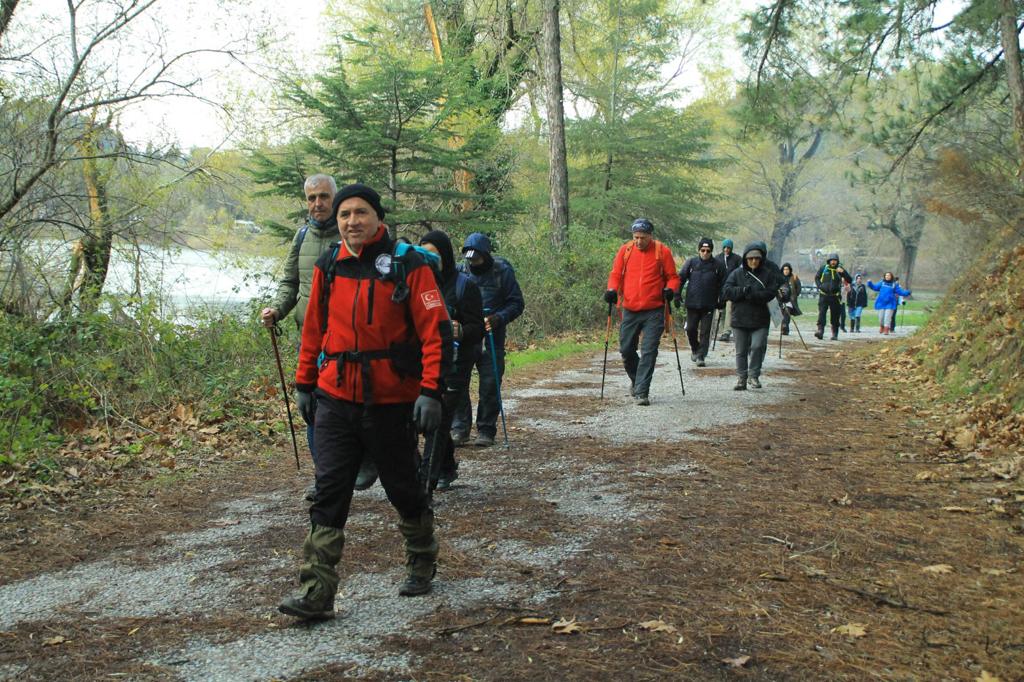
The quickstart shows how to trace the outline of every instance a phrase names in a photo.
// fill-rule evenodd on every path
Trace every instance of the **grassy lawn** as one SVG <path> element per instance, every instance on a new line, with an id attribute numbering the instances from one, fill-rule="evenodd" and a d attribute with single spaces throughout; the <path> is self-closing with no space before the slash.
<path id="1" fill-rule="evenodd" d="M 510 351 L 506 353 L 506 372 L 512 372 L 539 363 L 558 359 L 582 352 L 587 352 L 603 348 L 603 342 L 580 342 L 575 340 L 555 339 L 540 343 L 539 347 L 518 351 Z"/>

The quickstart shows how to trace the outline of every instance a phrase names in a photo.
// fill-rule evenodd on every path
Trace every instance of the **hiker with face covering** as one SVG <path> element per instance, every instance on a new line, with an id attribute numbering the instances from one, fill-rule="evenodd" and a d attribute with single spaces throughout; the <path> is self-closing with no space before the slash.
<path id="1" fill-rule="evenodd" d="M 840 326 L 841 306 L 844 294 L 844 287 L 852 281 L 849 274 L 840 263 L 838 253 L 832 253 L 827 256 L 825 265 L 815 274 L 815 282 L 819 293 L 817 329 L 814 336 L 819 339 L 823 339 L 826 322 L 826 316 L 830 317 L 831 329 L 831 340 L 838 340 L 838 334 Z"/>
<path id="2" fill-rule="evenodd" d="M 494 256 L 490 237 L 476 231 L 467 237 L 462 248 L 463 261 L 458 264 L 458 269 L 466 274 L 479 287 L 484 306 L 484 343 L 476 364 L 479 381 L 479 391 L 476 415 L 476 437 L 473 444 L 478 447 L 488 447 L 494 444 L 501 406 L 499 391 L 505 368 L 505 344 L 508 325 L 523 313 L 525 302 L 513 268 L 504 258 Z M 461 394 L 453 422 L 451 435 L 457 446 L 468 442 L 473 420 L 472 401 L 467 387 Z"/>
<path id="3" fill-rule="evenodd" d="M 713 241 L 706 237 L 700 240 L 698 246 L 698 256 L 687 259 L 679 272 L 679 288 L 675 294 L 675 305 L 677 309 L 683 305 L 682 287 L 686 285 L 685 303 L 686 311 L 686 331 L 691 351 L 691 360 L 699 367 L 704 367 L 706 358 L 710 345 L 712 318 L 720 297 L 721 289 L 727 274 L 724 264 L 713 257 Z"/>
<path id="4" fill-rule="evenodd" d="M 620 351 L 626 372 L 632 382 L 630 392 L 636 405 L 650 406 L 649 392 L 661 337 L 665 327 L 669 304 L 679 288 L 679 278 L 675 271 L 675 265 L 670 248 L 653 237 L 654 226 L 647 218 L 638 218 L 631 225 L 632 240 L 622 245 L 616 254 L 608 280 L 604 300 L 610 304 L 619 303 L 622 316 L 620 328 Z M 640 345 L 640 356 L 636 353 Z"/>
<path id="5" fill-rule="evenodd" d="M 442 416 L 443 379 L 449 372 L 453 351 L 451 325 L 438 285 L 425 256 L 409 248 L 402 256 L 389 236 L 379 193 L 364 184 L 351 184 L 339 190 L 332 203 L 342 239 L 316 261 L 304 324 L 296 377 L 299 411 L 307 417 L 315 402 L 316 479 L 317 495 L 309 510 L 310 527 L 302 548 L 304 561 L 300 569 L 301 593 L 282 602 L 279 611 L 302 619 L 332 619 L 339 578 L 336 567 L 341 557 L 354 485 L 361 462 L 369 456 L 375 460 L 383 488 L 399 516 L 398 527 L 405 541 L 406 577 L 398 591 L 403 597 L 429 593 L 438 551 L 432 507 L 417 474 L 417 432 L 430 433 L 439 427 Z"/>
<path id="6" fill-rule="evenodd" d="M 760 380 L 763 361 L 767 350 L 767 342 L 771 319 L 768 303 L 777 297 L 780 289 L 787 283 L 779 268 L 766 258 L 767 248 L 764 242 L 758 241 L 750 244 L 743 250 L 743 264 L 729 275 L 723 288 L 722 298 L 732 302 L 731 323 L 736 353 L 737 382 L 733 390 L 746 390 L 748 386 L 758 389 L 762 387 Z"/>
<path id="7" fill-rule="evenodd" d="M 420 245 L 438 255 L 441 261 L 441 270 L 437 279 L 452 323 L 455 352 L 453 366 L 444 379 L 445 387 L 441 425 L 437 432 L 439 452 L 429 452 L 430 458 L 441 457 L 438 480 L 430 482 L 439 490 L 447 490 L 458 476 L 458 466 L 454 456 L 455 446 L 450 434 L 455 409 L 462 393 L 468 391 L 473 368 L 479 355 L 484 332 L 484 321 L 482 297 L 478 287 L 467 274 L 457 270 L 453 249 L 448 235 L 436 229 L 421 237 Z"/>

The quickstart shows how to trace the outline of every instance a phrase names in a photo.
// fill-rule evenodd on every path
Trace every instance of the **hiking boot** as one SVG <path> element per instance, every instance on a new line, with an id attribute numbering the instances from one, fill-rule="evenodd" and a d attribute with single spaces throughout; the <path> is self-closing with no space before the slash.
<path id="1" fill-rule="evenodd" d="M 704 358 L 698 358 L 696 362 L 696 366 L 699 367 L 705 367 L 706 365 Z"/>
<path id="2" fill-rule="evenodd" d="M 747 390 L 747 377 L 739 377 L 736 383 L 732 390 L 738 391 L 742 391 Z"/>
<path id="3" fill-rule="evenodd" d="M 401 516 L 398 525 L 405 540 L 405 547 L 407 575 L 399 590 L 400 596 L 413 596 L 425 594 L 431 591 L 431 581 L 436 573 L 436 561 L 438 550 L 438 544 L 434 534 L 434 517 L 432 509 L 427 508 L 419 517 L 406 518 Z"/>
<path id="4" fill-rule="evenodd" d="M 692 352 L 691 357 L 691 362 L 695 362 L 694 363 L 698 362 L 699 358 L 698 354 Z"/>
<path id="5" fill-rule="evenodd" d="M 757 389 L 761 389 L 762 385 L 757 377 L 752 376 L 748 378 L 748 383 L 750 388 Z"/>
<path id="6" fill-rule="evenodd" d="M 730 342 L 731 340 L 731 333 L 727 331 L 721 334 L 718 339 L 721 342 Z"/>
<path id="7" fill-rule="evenodd" d="M 451 436 L 454 446 L 458 447 L 463 446 L 467 444 L 469 440 L 469 436 L 468 432 L 465 432 L 454 430 L 451 431 Z"/>
<path id="8" fill-rule="evenodd" d="M 316 497 L 316 485 L 315 480 L 308 485 L 304 492 L 304 500 L 310 502 L 315 501 Z"/>
<path id="9" fill-rule="evenodd" d="M 494 445 L 495 439 L 493 435 L 478 432 L 476 439 L 474 441 L 474 445 L 478 447 L 489 447 Z"/>
<path id="10" fill-rule="evenodd" d="M 305 596 L 287 598 L 279 604 L 278 609 L 281 613 L 301 619 L 314 620 L 325 620 L 335 618 L 334 603 L 333 597 L 328 600 L 315 600 Z"/>
<path id="11" fill-rule="evenodd" d="M 634 403 L 639 406 L 650 406 L 650 401 L 647 395 L 639 395 L 634 397 Z"/>
<path id="12" fill-rule="evenodd" d="M 451 485 L 458 477 L 458 469 L 447 472 L 442 472 L 439 476 L 435 489 L 444 491 L 450 489 Z"/>
<path id="13" fill-rule="evenodd" d="M 832 341 L 837 341 L 838 339 L 838 332 L 833 332 L 829 339 Z"/>
<path id="14" fill-rule="evenodd" d="M 300 595 L 287 598 L 279 604 L 278 609 L 281 613 L 304 619 L 328 619 L 334 617 L 334 600 L 339 580 L 335 567 L 340 560 L 344 544 L 344 533 L 342 529 L 312 524 L 302 548 L 304 562 L 300 568 L 300 579 L 302 583 L 302 591 Z"/>
<path id="15" fill-rule="evenodd" d="M 355 482 L 355 489 L 360 491 L 369 489 L 377 479 L 378 474 L 375 462 L 369 458 L 364 458 Z"/>
<path id="16" fill-rule="evenodd" d="M 822 326 L 818 326 L 816 332 L 814 333 L 814 337 L 818 339 L 823 339 L 824 333 L 824 329 Z"/>

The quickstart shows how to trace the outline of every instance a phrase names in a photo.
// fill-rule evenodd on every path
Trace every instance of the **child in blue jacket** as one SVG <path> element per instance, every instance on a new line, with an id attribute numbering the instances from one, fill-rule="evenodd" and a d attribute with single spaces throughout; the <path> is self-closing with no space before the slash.
<path id="1" fill-rule="evenodd" d="M 882 281 L 876 284 L 869 280 L 866 286 L 879 293 L 874 304 L 874 309 L 878 311 L 880 327 L 880 334 L 889 334 L 893 318 L 898 305 L 898 296 L 911 296 L 911 291 L 904 289 L 898 285 L 892 272 L 885 272 Z"/>

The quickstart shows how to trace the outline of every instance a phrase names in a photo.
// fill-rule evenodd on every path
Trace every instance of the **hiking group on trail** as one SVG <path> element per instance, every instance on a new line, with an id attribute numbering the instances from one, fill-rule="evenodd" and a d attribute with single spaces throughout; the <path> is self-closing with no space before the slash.
<path id="1" fill-rule="evenodd" d="M 300 334 L 294 398 L 305 424 L 316 478 L 309 491 L 309 528 L 302 546 L 301 591 L 281 601 L 279 611 L 301 619 L 332 619 L 347 521 L 354 491 L 369 488 L 378 478 L 399 518 L 398 527 L 405 543 L 406 573 L 398 594 L 411 597 L 431 592 L 438 552 L 432 497 L 435 490 L 446 490 L 459 475 L 455 447 L 468 444 L 474 421 L 470 388 L 473 369 L 478 373 L 475 446 L 494 446 L 499 416 L 506 427 L 501 392 L 508 325 L 521 315 L 526 305 L 512 265 L 496 255 L 490 237 L 476 231 L 465 239 L 458 262 L 450 237 L 440 229 L 427 232 L 416 245 L 391 237 L 379 193 L 359 182 L 338 189 L 332 177 L 317 173 L 304 182 L 308 216 L 293 238 L 275 298 L 261 313 L 261 322 L 274 333 L 278 323 L 292 311 Z M 615 254 L 603 297 L 609 308 L 608 333 L 614 305 L 620 310 L 619 348 L 634 404 L 647 407 L 661 337 L 668 331 L 673 341 L 682 394 L 686 395 L 671 309 L 686 307 L 685 328 L 692 363 L 705 368 L 709 349 L 717 340 L 734 342 L 737 381 L 734 389 L 759 388 L 770 326 L 774 320 L 786 335 L 801 312 L 796 302 L 802 285 L 788 262 L 781 268 L 769 259 L 765 242 L 753 241 L 737 256 L 726 238 L 717 257 L 711 238 L 700 238 L 696 253 L 677 270 L 671 247 L 654 238 L 655 224 L 642 216 L 631 223 L 631 238 Z M 832 340 L 841 326 L 839 303 L 848 305 L 852 331 L 858 331 L 867 295 L 859 273 L 853 281 L 833 253 L 814 277 L 820 304 L 816 337 L 822 338 L 827 313 L 831 313 Z M 890 328 L 898 297 L 910 296 L 889 272 L 880 283 L 866 282 L 878 295 L 881 333 Z M 725 334 L 717 335 L 723 317 L 728 318 Z"/>

